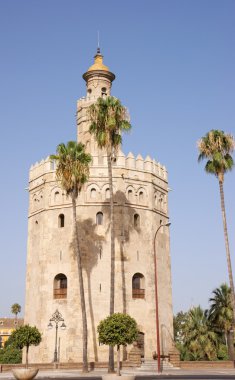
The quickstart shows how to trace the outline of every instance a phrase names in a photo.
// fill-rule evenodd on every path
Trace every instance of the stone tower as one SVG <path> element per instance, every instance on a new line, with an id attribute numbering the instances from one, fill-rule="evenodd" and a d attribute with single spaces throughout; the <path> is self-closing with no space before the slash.
<path id="1" fill-rule="evenodd" d="M 60 187 L 55 175 L 55 163 L 48 158 L 30 167 L 29 177 L 29 199 L 28 246 L 26 288 L 25 323 L 37 326 L 44 336 L 41 345 L 30 349 L 30 362 L 52 362 L 55 343 L 55 329 L 47 330 L 50 318 L 57 308 L 62 315 L 66 326 L 65 331 L 59 328 L 58 350 L 60 362 L 78 362 L 82 360 L 82 323 L 76 259 L 73 252 L 72 229 L 72 208 L 71 201 Z M 115 273 L 115 311 L 128 313 L 137 320 L 139 331 L 139 345 L 145 358 L 150 359 L 156 347 L 155 288 L 153 241 L 155 233 L 160 224 L 168 223 L 168 185 L 166 168 L 148 156 L 144 159 L 139 155 L 135 158 L 131 152 L 127 155 L 119 151 L 116 161 L 113 165 L 113 181 L 115 201 L 115 240 L 116 246 Z M 77 101 L 77 140 L 83 142 L 93 158 L 89 181 L 79 195 L 77 203 L 78 227 L 82 256 L 88 328 L 88 361 L 107 361 L 107 348 L 98 344 L 96 329 L 99 321 L 109 314 L 110 257 L 109 198 L 107 159 L 104 152 L 99 150 L 89 132 L 89 121 L 87 117 L 87 107 L 100 97 L 110 95 L 112 83 L 115 77 L 103 63 L 103 57 L 98 50 L 93 64 L 83 76 L 87 89 L 86 96 Z M 169 229 L 163 226 L 159 231 L 156 241 L 159 312 L 161 339 L 161 350 L 166 356 L 171 345 L 173 326 L 171 275 L 169 243 Z"/>

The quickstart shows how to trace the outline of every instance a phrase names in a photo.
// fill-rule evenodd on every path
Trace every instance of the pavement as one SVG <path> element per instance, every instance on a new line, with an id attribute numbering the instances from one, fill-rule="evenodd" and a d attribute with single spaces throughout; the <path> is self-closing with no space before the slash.
<path id="1" fill-rule="evenodd" d="M 200 379 L 204 380 L 205 379 L 209 380 L 218 379 L 222 380 L 225 379 L 235 379 L 235 369 L 220 369 L 214 370 L 210 369 L 196 370 L 190 370 L 172 369 L 164 371 L 161 374 L 151 371 L 142 372 L 137 369 L 125 369 L 121 371 L 123 375 L 135 375 L 137 380 L 167 379 L 171 380 L 190 379 Z M 101 380 L 103 374 L 107 374 L 107 370 L 103 369 L 98 369 L 94 371 L 84 374 L 80 371 L 76 370 L 67 370 L 58 369 L 54 370 L 40 370 L 35 380 L 51 380 L 49 379 L 58 380 L 68 379 L 75 380 L 85 380 L 89 378 L 93 380 Z M 14 379 L 13 373 L 9 372 L 0 373 L 0 380 L 10 380 Z"/>

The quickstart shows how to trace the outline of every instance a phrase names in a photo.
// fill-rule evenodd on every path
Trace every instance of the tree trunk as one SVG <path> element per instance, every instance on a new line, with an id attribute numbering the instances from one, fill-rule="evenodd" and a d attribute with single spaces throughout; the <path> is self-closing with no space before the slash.
<path id="1" fill-rule="evenodd" d="M 227 261 L 229 280 L 229 282 L 231 290 L 231 303 L 233 311 L 233 321 L 232 325 L 233 329 L 231 330 L 230 331 L 228 337 L 231 342 L 231 345 L 228 341 L 229 356 L 230 360 L 234 360 L 234 337 L 235 315 L 235 300 L 234 287 L 232 269 L 230 254 L 228 235 L 227 226 L 226 215 L 224 198 L 223 181 L 224 180 L 219 180 L 220 195 L 221 203 L 221 207 L 223 223 L 224 232 L 225 244 Z"/>
<path id="2" fill-rule="evenodd" d="M 228 350 L 228 336 L 229 332 L 225 331 L 224 335 L 225 337 L 225 344 Z"/>
<path id="3" fill-rule="evenodd" d="M 28 368 L 28 356 L 29 346 L 26 346 L 26 368 Z"/>
<path id="4" fill-rule="evenodd" d="M 110 193 L 110 220 L 111 242 L 111 260 L 110 281 L 110 314 L 111 316 L 114 312 L 114 295 L 115 273 L 115 246 L 114 225 L 114 209 L 113 192 L 112 171 L 112 163 L 111 152 L 109 152 L 107 156 L 108 164 L 109 187 Z M 108 371 L 109 373 L 114 372 L 114 350 L 112 346 L 109 346 L 109 366 Z"/>
<path id="5" fill-rule="evenodd" d="M 229 332 L 228 330 L 227 337 L 227 345 L 229 360 L 232 360 L 233 362 L 234 348 L 234 333 L 232 329 Z"/>
<path id="6" fill-rule="evenodd" d="M 120 369 L 120 346 L 117 346 L 117 375 L 120 376 L 121 376 Z"/>
<path id="7" fill-rule="evenodd" d="M 80 294 L 80 299 L 82 316 L 83 334 L 83 372 L 88 372 L 87 348 L 87 320 L 86 311 L 85 298 L 84 291 L 83 276 L 82 272 L 81 255 L 79 245 L 78 232 L 77 228 L 76 207 L 76 197 L 73 193 L 72 195 L 72 199 L 73 219 L 73 228 L 74 246 L 77 259 L 78 273 L 79 280 Z"/>

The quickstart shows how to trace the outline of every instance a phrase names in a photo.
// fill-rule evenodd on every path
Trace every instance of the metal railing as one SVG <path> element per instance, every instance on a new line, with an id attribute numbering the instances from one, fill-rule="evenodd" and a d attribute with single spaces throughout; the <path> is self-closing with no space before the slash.
<path id="1" fill-rule="evenodd" d="M 67 288 L 62 288 L 58 289 L 54 289 L 54 299 L 58 299 L 67 298 Z"/>
<path id="2" fill-rule="evenodd" d="M 144 299 L 145 297 L 145 289 L 132 289 L 132 298 L 137 298 Z"/>

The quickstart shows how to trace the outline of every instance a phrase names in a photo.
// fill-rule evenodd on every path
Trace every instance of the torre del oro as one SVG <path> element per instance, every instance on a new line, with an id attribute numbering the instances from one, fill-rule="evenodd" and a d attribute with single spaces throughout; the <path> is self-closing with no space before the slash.
<path id="1" fill-rule="evenodd" d="M 161 354 L 167 356 L 172 344 L 173 325 L 170 244 L 168 206 L 168 181 L 166 168 L 148 156 L 144 159 L 140 154 L 136 157 L 131 153 L 125 154 L 119 149 L 113 169 L 115 240 L 115 312 L 127 313 L 137 321 L 139 332 L 138 345 L 145 360 L 152 359 L 157 346 L 156 329 L 154 242 L 156 249 L 159 321 L 160 331 Z M 58 358 L 61 363 L 72 362 L 77 363 L 82 361 L 82 319 L 76 258 L 74 254 L 72 235 L 72 205 L 71 200 L 60 187 L 56 178 L 55 163 L 49 157 L 31 166 L 29 174 L 29 198 L 25 322 L 38 328 L 42 333 L 42 341 L 39 346 L 30 347 L 29 358 L 31 363 L 52 362 L 55 348 L 55 328 L 48 330 L 48 322 L 57 309 L 64 319 L 65 330 L 58 324 Z M 99 98 L 111 95 L 111 89 L 115 76 L 103 62 L 103 57 L 98 48 L 93 65 L 82 75 L 86 85 L 86 95 L 77 101 L 77 141 L 83 143 L 92 157 L 89 180 L 84 186 L 77 199 L 78 230 L 82 257 L 88 330 L 88 362 L 103 362 L 108 360 L 108 348 L 99 344 L 97 336 L 97 324 L 109 314 L 110 278 L 110 241 L 109 188 L 107 158 L 104 151 L 98 149 L 93 136 L 90 135 L 87 108 Z M 132 346 L 123 351 L 123 359 L 127 358 Z M 73 136 L 69 136 L 67 140 L 74 140 Z M 161 224 L 155 239 L 155 234 Z"/>

